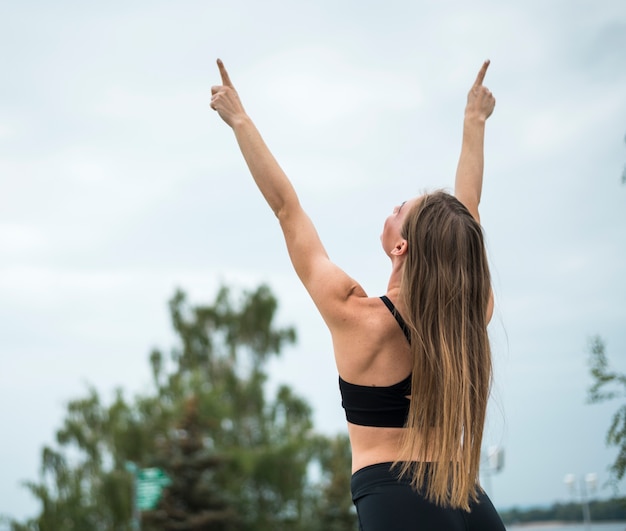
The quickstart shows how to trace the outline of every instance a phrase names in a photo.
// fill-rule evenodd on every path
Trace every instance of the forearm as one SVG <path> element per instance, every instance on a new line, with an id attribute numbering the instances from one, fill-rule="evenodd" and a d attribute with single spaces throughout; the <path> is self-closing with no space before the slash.
<path id="1" fill-rule="evenodd" d="M 493 111 L 495 104 L 495 99 L 489 90 L 483 86 L 483 81 L 490 62 L 486 60 L 483 64 L 468 94 L 463 126 L 463 136 L 461 152 L 457 169 L 455 184 L 455 196 L 465 205 L 476 220 L 480 221 L 478 209 L 482 192 L 484 161 L 484 145 L 485 123 Z"/>
<path id="2" fill-rule="evenodd" d="M 478 220 L 478 206 L 480 202 L 482 191 L 484 164 L 484 151 L 485 119 L 473 113 L 466 113 L 463 126 L 463 135 L 461 151 L 457 168 L 455 183 L 455 195 Z"/>
<path id="3" fill-rule="evenodd" d="M 274 213 L 278 218 L 289 206 L 298 204 L 298 199 L 295 190 L 284 172 L 270 151 L 250 117 L 246 116 L 237 120 L 232 126 L 237 141 L 244 158 L 254 180 L 265 199 Z"/>

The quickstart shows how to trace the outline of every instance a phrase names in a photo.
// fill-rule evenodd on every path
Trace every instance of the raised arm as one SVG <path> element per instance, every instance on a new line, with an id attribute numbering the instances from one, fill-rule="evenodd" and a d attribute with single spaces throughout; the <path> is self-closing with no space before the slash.
<path id="1" fill-rule="evenodd" d="M 216 110 L 222 119 L 232 128 L 239 146 L 253 178 L 270 207 L 279 219 L 291 209 L 296 209 L 300 206 L 294 189 L 287 177 L 269 150 L 256 127 L 245 111 L 237 93 L 221 60 L 217 61 L 223 85 L 212 87 L 211 107 Z"/>
<path id="2" fill-rule="evenodd" d="M 291 260 L 296 271 L 326 321 L 330 324 L 341 319 L 341 306 L 339 302 L 344 301 L 359 288 L 358 284 L 330 261 L 313 224 L 302 208 L 294 188 L 286 175 L 266 145 L 255 125 L 245 111 L 237 93 L 221 60 L 217 62 L 223 85 L 212 87 L 211 106 L 232 129 L 244 158 L 255 182 L 268 204 L 280 222 Z"/>
<path id="3" fill-rule="evenodd" d="M 480 70 L 474 83 L 469 92 L 464 117 L 462 146 L 455 181 L 455 195 L 468 209 L 476 220 L 480 222 L 478 207 L 481 199 L 484 163 L 484 138 L 486 121 L 493 111 L 495 104 L 495 99 L 489 90 L 482 84 L 490 61 L 485 61 Z"/>

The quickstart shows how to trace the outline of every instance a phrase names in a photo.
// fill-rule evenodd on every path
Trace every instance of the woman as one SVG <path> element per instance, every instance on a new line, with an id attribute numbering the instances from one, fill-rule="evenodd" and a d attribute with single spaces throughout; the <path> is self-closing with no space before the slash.
<path id="1" fill-rule="evenodd" d="M 484 124 L 492 112 L 496 101 L 482 83 L 490 62 L 485 61 L 470 91 L 465 112 L 462 147 L 456 178 L 454 196 L 441 192 L 416 197 L 397 206 L 385 222 L 381 237 L 382 247 L 391 260 L 392 269 L 385 297 L 369 297 L 358 283 L 330 261 L 313 224 L 300 205 L 296 192 L 246 113 L 221 60 L 217 61 L 223 84 L 212 87 L 211 106 L 232 129 L 253 178 L 280 223 L 293 265 L 331 332 L 352 450 L 352 493 L 362 531 L 438 530 L 505 530 L 501 521 L 478 481 L 481 440 L 491 378 L 491 358 L 486 328 L 494 308 L 478 210 L 482 189 Z"/>

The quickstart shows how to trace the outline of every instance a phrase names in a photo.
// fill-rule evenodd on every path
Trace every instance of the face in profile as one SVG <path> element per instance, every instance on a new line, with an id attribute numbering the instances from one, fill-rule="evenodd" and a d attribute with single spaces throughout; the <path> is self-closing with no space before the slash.
<path id="1" fill-rule="evenodd" d="M 380 237 L 384 252 L 390 256 L 392 252 L 403 240 L 401 234 L 403 225 L 407 215 L 419 202 L 422 196 L 418 196 L 401 203 L 394 207 L 391 215 L 387 217 L 384 223 L 383 231 Z"/>

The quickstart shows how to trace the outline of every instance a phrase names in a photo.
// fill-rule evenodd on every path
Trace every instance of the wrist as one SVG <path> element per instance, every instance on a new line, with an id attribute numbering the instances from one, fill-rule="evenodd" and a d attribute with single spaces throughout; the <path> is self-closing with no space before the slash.
<path id="1" fill-rule="evenodd" d="M 253 124 L 248 115 L 244 113 L 232 117 L 230 124 L 233 129 L 240 129 L 245 128 Z"/>
<path id="2" fill-rule="evenodd" d="M 472 109 L 466 109 L 464 116 L 464 124 L 472 126 L 484 127 L 486 122 L 487 118 L 484 114 Z"/>

